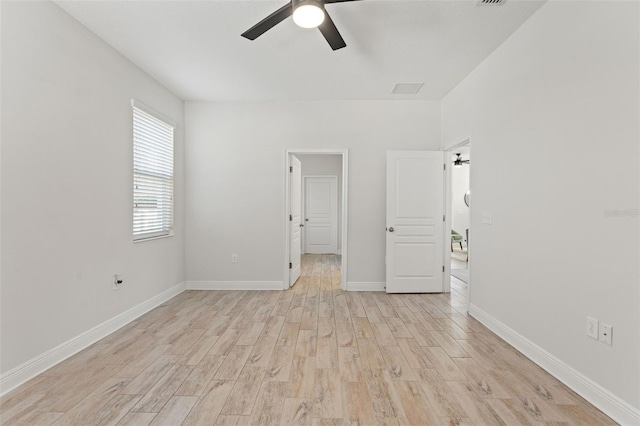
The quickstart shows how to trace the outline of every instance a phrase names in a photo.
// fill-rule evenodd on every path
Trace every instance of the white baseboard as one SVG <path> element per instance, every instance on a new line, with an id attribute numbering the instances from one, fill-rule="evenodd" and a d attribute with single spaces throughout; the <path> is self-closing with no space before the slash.
<path id="1" fill-rule="evenodd" d="M 75 337 L 8 371 L 0 376 L 0 396 L 6 394 L 15 388 L 96 342 L 170 299 L 183 292 L 186 286 L 183 282 L 114 317 L 91 329 Z"/>
<path id="2" fill-rule="evenodd" d="M 386 283 L 384 282 L 347 282 L 347 291 L 385 291 Z"/>
<path id="3" fill-rule="evenodd" d="M 282 290 L 285 288 L 285 284 L 281 281 L 187 281 L 186 286 L 186 290 Z"/>
<path id="4" fill-rule="evenodd" d="M 496 334 L 537 364 L 621 425 L 640 425 L 640 409 L 636 408 L 574 369 L 570 366 L 518 333 L 475 305 L 469 304 L 469 314 L 475 318 Z"/>

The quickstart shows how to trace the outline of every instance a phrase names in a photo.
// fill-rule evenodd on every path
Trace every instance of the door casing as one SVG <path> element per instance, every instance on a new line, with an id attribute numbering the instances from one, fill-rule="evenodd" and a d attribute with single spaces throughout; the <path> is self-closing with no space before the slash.
<path id="1" fill-rule="evenodd" d="M 445 270 L 443 280 L 443 292 L 447 293 L 451 292 L 451 253 L 448 249 L 447 238 L 450 238 L 452 226 L 452 217 L 453 213 L 452 208 L 452 163 L 450 160 L 457 149 L 463 146 L 470 145 L 470 138 L 466 138 L 461 141 L 443 149 L 445 153 L 445 159 L 447 159 L 447 166 L 445 172 L 445 217 L 444 236 L 445 240 L 444 259 Z M 468 284 L 470 293 L 471 289 L 471 265 L 472 259 L 470 255 L 467 267 L 469 271 L 469 281 Z M 470 242 L 474 239 L 470 238 L 466 249 L 471 253 Z M 472 205 L 470 205 L 469 208 L 471 218 Z M 470 190 L 472 181 L 470 177 Z"/>
<path id="2" fill-rule="evenodd" d="M 290 154 L 311 155 L 342 155 L 342 207 L 338 214 L 341 215 L 341 247 L 342 251 L 341 258 L 341 289 L 346 291 L 346 287 L 348 272 L 348 240 L 347 236 L 348 220 L 348 149 L 316 149 L 302 148 L 298 149 L 292 148 L 290 149 L 285 149 L 284 157 L 285 167 L 283 166 L 285 203 L 283 207 L 283 214 L 285 235 L 284 242 L 283 281 L 284 285 L 283 289 L 288 289 L 289 277 L 290 239 L 289 212 L 290 208 L 290 182 L 289 178 L 290 158 Z"/>

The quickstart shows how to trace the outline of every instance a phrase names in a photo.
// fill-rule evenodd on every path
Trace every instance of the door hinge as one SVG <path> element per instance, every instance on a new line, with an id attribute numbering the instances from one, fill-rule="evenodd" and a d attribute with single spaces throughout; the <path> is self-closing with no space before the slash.
<path id="1" fill-rule="evenodd" d="M 446 221 L 446 215 L 443 215 L 443 222 Z"/>
<path id="2" fill-rule="evenodd" d="M 292 264 L 290 261 L 289 265 L 289 269 L 292 269 Z"/>
<path id="3" fill-rule="evenodd" d="M 289 215 L 289 220 L 292 221 L 292 215 Z"/>
<path id="4" fill-rule="evenodd" d="M 445 272 L 445 267 L 443 264 L 442 268 L 442 272 Z"/>
<path id="5" fill-rule="evenodd" d="M 293 171 L 293 166 L 290 166 L 289 170 L 291 174 Z"/>
<path id="6" fill-rule="evenodd" d="M 446 163 L 444 163 L 443 166 L 443 170 L 446 170 Z"/>

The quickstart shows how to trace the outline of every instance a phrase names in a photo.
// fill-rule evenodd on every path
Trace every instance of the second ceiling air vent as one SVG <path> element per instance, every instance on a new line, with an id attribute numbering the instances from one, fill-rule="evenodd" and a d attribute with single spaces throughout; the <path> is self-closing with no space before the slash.
<path id="1" fill-rule="evenodd" d="M 479 0 L 478 3 L 479 6 L 498 6 L 503 4 L 507 1 L 505 0 Z"/>

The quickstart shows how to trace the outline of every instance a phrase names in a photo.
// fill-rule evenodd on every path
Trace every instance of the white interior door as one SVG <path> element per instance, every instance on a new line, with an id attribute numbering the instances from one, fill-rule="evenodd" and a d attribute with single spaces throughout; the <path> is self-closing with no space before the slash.
<path id="1" fill-rule="evenodd" d="M 290 190 L 289 205 L 290 211 L 289 215 L 290 233 L 290 250 L 289 267 L 290 271 L 289 278 L 289 286 L 292 286 L 300 276 L 301 272 L 301 227 L 302 187 L 302 180 L 301 163 L 299 159 L 292 154 L 290 157 L 290 171 L 289 175 L 290 179 Z"/>
<path id="2" fill-rule="evenodd" d="M 324 176 L 320 177 L 304 177 L 305 187 L 305 253 L 330 253 L 335 254 L 337 250 L 337 176 Z"/>
<path id="3" fill-rule="evenodd" d="M 387 215 L 386 250 L 386 292 L 391 293 L 415 293 L 442 292 L 444 234 L 443 229 L 444 210 L 443 205 L 443 164 L 443 153 L 438 151 L 389 151 L 387 155 Z"/>

